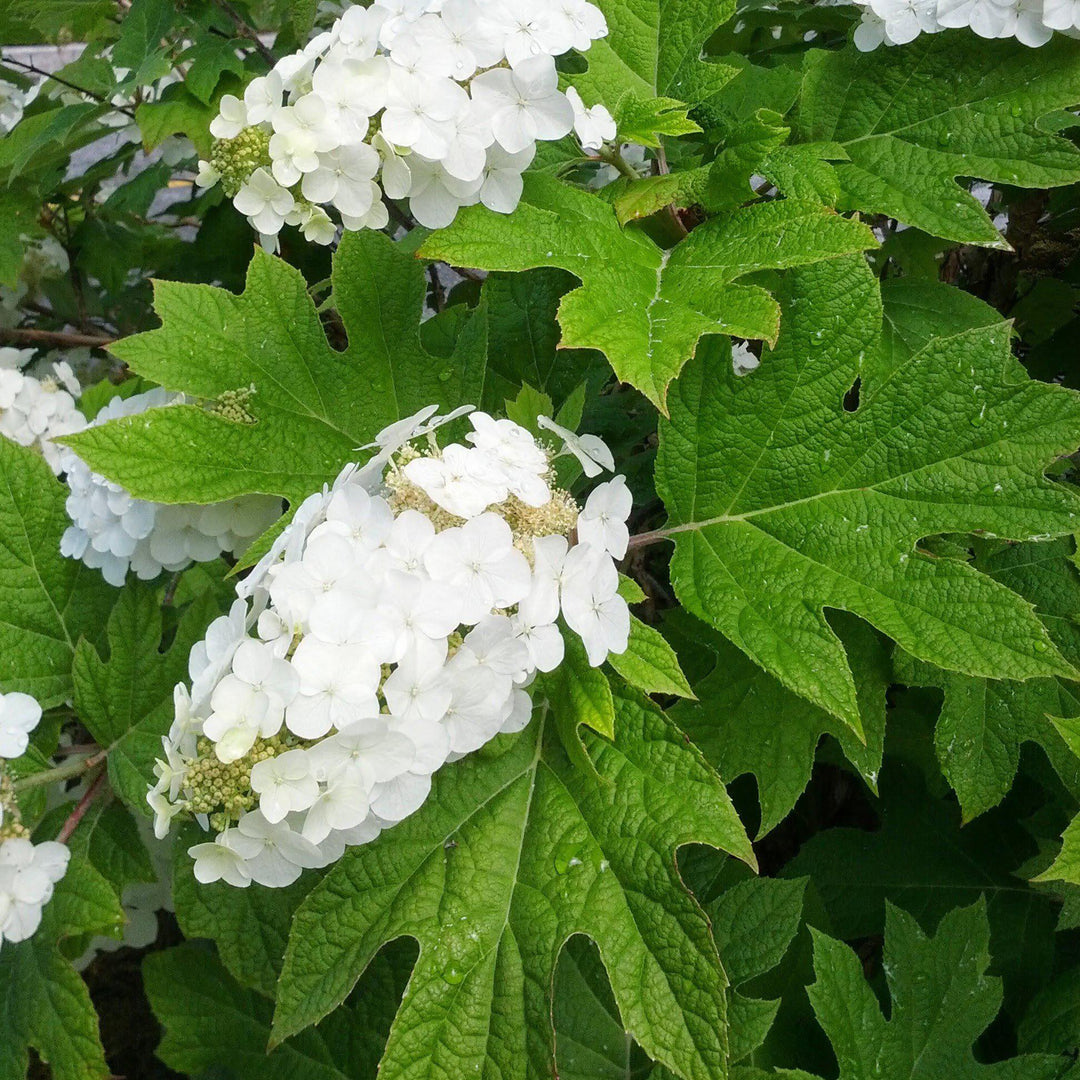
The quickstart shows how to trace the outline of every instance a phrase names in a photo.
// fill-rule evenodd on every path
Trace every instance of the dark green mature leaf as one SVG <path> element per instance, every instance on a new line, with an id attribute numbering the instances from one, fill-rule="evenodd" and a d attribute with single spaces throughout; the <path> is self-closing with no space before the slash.
<path id="1" fill-rule="evenodd" d="M 1007 806 L 994 809 L 961 828 L 961 814 L 953 798 L 938 799 L 929 793 L 914 766 L 889 759 L 881 776 L 881 796 L 876 805 L 882 824 L 876 833 L 853 828 L 831 828 L 812 837 L 783 869 L 784 876 L 810 875 L 839 937 L 849 940 L 877 935 L 883 930 L 886 903 L 897 904 L 915 916 L 927 931 L 952 907 L 986 898 L 996 971 L 1004 976 L 1010 1002 L 1024 1002 L 1049 976 L 1053 962 L 1055 907 L 1052 898 L 1026 885 L 1019 873 L 1035 846 Z"/>
<path id="2" fill-rule="evenodd" d="M 69 936 L 103 934 L 118 937 L 124 916 L 113 887 L 80 856 L 75 855 L 44 911 L 41 926 L 31 939 L 18 943 L 4 942 L 0 952 L 0 1080 L 25 1080 L 29 1067 L 28 1049 L 32 1047 L 49 1067 L 55 1080 L 109 1080 L 110 1074 L 99 1037 L 97 1018 L 84 982 L 56 947 L 59 939 Z"/>
<path id="3" fill-rule="evenodd" d="M 13 287 L 17 284 L 27 246 L 27 239 L 34 239 L 43 234 L 38 218 L 40 211 L 40 194 L 27 184 L 20 188 L 0 189 L 0 285 Z"/>
<path id="4" fill-rule="evenodd" d="M 631 614 L 630 633 L 626 650 L 620 654 L 610 654 L 608 660 L 612 667 L 632 686 L 647 693 L 663 694 L 686 698 L 694 698 L 693 693 L 681 669 L 675 652 L 659 630 L 644 623 Z"/>
<path id="5" fill-rule="evenodd" d="M 761 877 L 740 882 L 728 888 L 706 907 L 722 963 L 733 988 L 729 996 L 730 1056 L 733 1062 L 743 1061 L 763 1043 L 781 1004 L 779 1000 L 765 1000 L 749 992 L 746 984 L 779 965 L 801 926 L 805 880 L 785 880 Z"/>
<path id="6" fill-rule="evenodd" d="M 970 1047 L 998 1013 L 1002 998 L 1001 980 L 985 975 L 990 964 L 989 937 L 985 905 L 981 902 L 949 913 L 942 919 L 933 937 L 926 937 L 914 918 L 894 906 L 887 909 L 883 966 L 890 990 L 891 1008 L 888 1020 L 864 977 L 861 960 L 844 944 L 814 930 L 814 962 L 817 981 L 807 989 L 816 1014 L 831 1042 L 840 1064 L 840 1080 L 974 1080 L 1048 1080 L 1059 1075 L 1063 1060 L 1047 1055 L 1025 1055 L 990 1067 L 977 1062 Z"/>
<path id="7" fill-rule="evenodd" d="M 613 109 L 628 92 L 641 101 L 666 97 L 694 106 L 707 107 L 737 71 L 732 67 L 702 59 L 703 46 L 714 31 L 734 14 L 735 4 L 727 0 L 599 0 L 608 22 L 608 36 L 593 43 L 587 54 L 588 71 L 572 80 L 589 106 L 600 100 Z"/>
<path id="8" fill-rule="evenodd" d="M 334 258 L 334 295 L 349 337 L 349 348 L 340 352 L 330 347 L 301 275 L 289 265 L 258 250 L 249 268 L 245 292 L 239 296 L 211 286 L 158 282 L 155 305 L 164 325 L 112 347 L 135 371 L 168 388 L 211 400 L 226 392 L 252 390 L 245 405 L 254 422 L 235 422 L 197 405 L 184 405 L 112 422 L 70 438 L 70 444 L 94 468 L 138 496 L 168 502 L 209 502 L 255 491 L 281 495 L 295 502 L 331 479 L 382 426 L 431 403 L 452 406 L 480 399 L 483 383 L 484 319 L 469 320 L 453 357 L 441 361 L 424 351 L 417 336 L 426 283 L 421 265 L 380 232 L 347 233 Z"/>
<path id="9" fill-rule="evenodd" d="M 1051 717 L 1080 716 L 1080 686 L 1060 679 L 1033 679 L 1023 682 L 971 678 L 950 674 L 902 655 L 897 658 L 897 679 L 911 685 L 938 685 L 944 692 L 944 701 L 935 732 L 935 744 L 942 771 L 957 793 L 966 821 L 997 804 L 1007 793 L 1015 776 L 1022 742 L 1040 743 L 1066 786 L 1075 794 L 1080 793 L 1080 763 L 1051 721 Z M 974 565 L 1030 601 L 1063 655 L 1076 665 L 1080 660 L 1080 575 L 1070 559 L 1075 549 L 1072 538 L 1056 541 L 1008 546 L 980 554 Z"/>
<path id="10" fill-rule="evenodd" d="M 625 1026 L 649 1054 L 691 1080 L 714 1080 L 724 1074 L 726 1035 L 723 998 L 724 978 L 704 916 L 677 876 L 674 854 L 683 843 L 701 842 L 754 859 L 721 783 L 660 711 L 637 696 L 617 689 L 615 739 L 610 743 L 585 730 L 582 737 L 600 778 L 573 767 L 539 715 L 521 735 L 503 739 L 437 774 L 432 794 L 421 810 L 371 844 L 349 851 L 301 906 L 295 918 L 278 994 L 274 1037 L 283 1038 L 318 1019 L 340 1002 L 384 942 L 407 934 L 420 942 L 421 954 L 391 1033 L 379 1075 L 389 1079 L 445 1071 L 466 1077 L 479 1070 L 508 1078 L 550 1076 L 552 1067 L 551 988 L 556 962 L 566 938 L 581 933 L 598 943 Z"/>
<path id="11" fill-rule="evenodd" d="M 1063 972 L 1046 985 L 1032 998 L 1028 1011 L 1018 1028 L 1018 1045 L 1022 1052 L 1040 1051 L 1049 1053 L 1072 1052 L 1080 1051 L 1080 967 L 1073 967 Z"/>
<path id="12" fill-rule="evenodd" d="M 784 200 L 755 205 L 708 221 L 671 250 L 662 250 L 636 228 L 621 229 L 612 207 L 596 196 L 544 176 L 528 178 L 523 201 L 510 218 L 477 206 L 463 210 L 449 228 L 434 233 L 420 249 L 420 255 L 490 270 L 522 270 L 555 265 L 578 276 L 583 286 L 564 296 L 559 311 L 563 347 L 597 348 L 605 353 L 620 379 L 632 383 L 665 412 L 668 384 L 678 374 L 703 335 L 727 334 L 775 341 L 779 326 L 779 308 L 763 288 L 734 282 L 761 269 L 800 266 L 875 246 L 872 235 L 863 224 L 842 218 L 818 204 Z"/>
<path id="13" fill-rule="evenodd" d="M 1038 120 L 1052 111 L 1080 101 L 1080 56 L 1071 42 L 1059 36 L 1038 51 L 1036 63 L 1031 52 L 1013 40 L 986 42 L 963 30 L 923 36 L 903 49 L 861 53 L 853 49 L 808 54 L 797 124 L 804 140 L 839 142 L 851 160 L 834 165 L 843 191 L 841 207 L 885 214 L 946 239 L 1008 248 L 978 201 L 955 183 L 954 177 L 974 177 L 1016 186 L 1047 187 L 1073 183 L 1080 179 L 1080 153 L 1068 140 L 1040 129 Z"/>
<path id="14" fill-rule="evenodd" d="M 674 705 L 671 714 L 728 782 L 748 772 L 755 776 L 761 813 L 758 836 L 766 835 L 788 815 L 810 780 L 816 752 L 823 735 L 832 735 L 872 789 L 881 766 L 885 729 L 885 696 L 892 674 L 888 647 L 873 629 L 854 617 L 837 615 L 832 621 L 840 635 L 853 675 L 865 743 L 847 725 L 793 692 L 746 657 L 738 648 L 697 621 L 685 617 L 677 623 L 681 637 L 709 650 L 711 672 L 694 686 L 699 702 Z"/>
<path id="15" fill-rule="evenodd" d="M 189 944 L 185 945 L 146 956 L 142 969 L 147 996 L 165 1032 L 156 1054 L 171 1068 L 195 1075 L 226 1066 L 235 1080 L 369 1080 L 373 1077 L 405 982 L 408 966 L 399 962 L 402 948 L 387 950 L 374 960 L 354 1001 L 337 1010 L 317 1027 L 296 1036 L 267 1054 L 273 1004 L 237 983 L 208 950 Z"/>
<path id="16" fill-rule="evenodd" d="M 40 455 L 0 437 L 0 596 L 0 690 L 30 692 L 46 709 L 70 698 L 72 691 L 72 665 L 79 636 L 98 641 L 105 616 L 116 594 L 98 572 L 59 554 L 60 539 L 69 522 L 64 507 L 67 488 L 56 480 Z"/>
<path id="17" fill-rule="evenodd" d="M 861 364 L 878 339 L 880 312 L 877 283 L 861 258 L 822 263 L 785 275 L 785 318 L 779 344 L 748 379 L 734 376 L 726 344 L 706 343 L 675 386 L 670 421 L 661 423 L 656 485 L 665 502 L 676 547 L 671 569 L 676 594 L 693 613 L 710 622 L 785 685 L 859 730 L 856 690 L 840 641 L 825 620 L 825 607 L 857 613 L 922 659 L 971 675 L 1020 678 L 1073 674 L 1026 601 L 964 563 L 927 557 L 915 550 L 918 540 L 938 533 L 980 531 L 1018 540 L 1073 531 L 1080 498 L 1042 476 L 1055 456 L 1074 450 L 1080 428 L 1080 399 L 1070 391 L 1030 381 L 1010 355 L 1004 324 L 933 340 L 880 381 Z M 854 385 L 860 397 L 856 411 L 845 410 L 844 399 Z"/>
<path id="18" fill-rule="evenodd" d="M 154 781 L 152 765 L 161 754 L 161 736 L 166 733 L 172 720 L 173 688 L 186 676 L 189 651 L 216 612 L 213 597 L 192 603 L 184 614 L 169 649 L 161 652 L 162 624 L 160 588 L 132 582 L 122 591 L 108 621 L 108 660 L 103 660 L 93 645 L 83 639 L 77 646 L 74 661 L 74 703 L 80 718 L 99 745 L 109 750 L 108 765 L 112 788 L 136 811 L 146 814 L 146 790 Z"/>

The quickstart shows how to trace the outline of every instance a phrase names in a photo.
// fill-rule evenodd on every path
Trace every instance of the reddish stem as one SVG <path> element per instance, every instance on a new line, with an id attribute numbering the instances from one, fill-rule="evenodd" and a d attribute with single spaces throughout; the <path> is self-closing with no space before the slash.
<path id="1" fill-rule="evenodd" d="M 56 837 L 56 841 L 60 843 L 66 843 L 73 833 L 85 815 L 102 788 L 107 771 L 103 768 L 92 781 L 78 803 L 64 823 Z"/>

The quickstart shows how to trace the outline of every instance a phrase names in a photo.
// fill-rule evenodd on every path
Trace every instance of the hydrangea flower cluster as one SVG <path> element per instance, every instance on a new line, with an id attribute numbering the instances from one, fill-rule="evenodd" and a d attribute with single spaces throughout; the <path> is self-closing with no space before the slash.
<path id="1" fill-rule="evenodd" d="M 25 447 L 33 447 L 40 452 L 55 474 L 60 474 L 61 449 L 52 442 L 55 437 L 80 431 L 87 425 L 75 402 L 81 389 L 69 365 L 62 361 L 53 365 L 54 375 L 40 379 L 4 364 L 5 357 L 0 357 L 0 434 Z M 28 350 L 0 350 L 0 353 L 24 353 Z M 19 363 L 25 357 L 17 355 L 12 360 Z"/>
<path id="2" fill-rule="evenodd" d="M 241 551 L 280 515 L 281 501 L 271 496 L 247 496 L 203 506 L 194 504 L 167 505 L 134 498 L 125 489 L 95 473 L 69 448 L 60 453 L 60 464 L 70 490 L 65 506 L 73 524 L 62 535 L 61 552 L 99 570 L 110 584 L 121 587 L 130 568 L 141 579 L 155 578 L 162 570 L 179 571 L 194 561 L 209 561 L 226 552 Z M 183 401 L 182 397 L 159 388 L 127 398 L 114 397 L 98 414 L 89 426 Z"/>
<path id="3" fill-rule="evenodd" d="M 3 767 L 3 760 L 21 757 L 27 750 L 30 735 L 41 719 L 42 711 L 37 701 L 29 695 L 14 692 L 0 695 L 0 948 L 4 941 L 18 942 L 32 936 L 40 924 L 43 908 L 51 898 L 54 886 L 65 874 L 70 853 L 65 845 L 53 842 L 32 843 L 21 821 L 13 790 Z"/>
<path id="4" fill-rule="evenodd" d="M 923 33 L 935 33 L 945 29 L 967 27 L 986 39 L 1014 37 L 1024 45 L 1036 47 L 1046 44 L 1056 31 L 1073 34 L 1080 29 L 1080 0 L 865 0 L 861 22 L 854 33 L 854 42 L 860 51 L 871 51 L 883 43 L 889 46 L 907 44 Z"/>
<path id="5" fill-rule="evenodd" d="M 473 411 L 468 441 L 439 447 L 435 430 L 464 411 L 437 418 L 433 406 L 380 432 L 374 457 L 362 468 L 347 466 L 332 486 L 307 498 L 271 549 L 240 586 L 231 612 L 215 621 L 190 656 L 191 689 L 176 688 L 176 714 L 148 797 L 162 838 L 177 813 L 193 815 L 216 836 L 191 848 L 197 880 L 284 887 L 306 868 L 326 865 L 416 811 L 426 800 L 434 771 L 503 733 L 523 730 L 533 713 L 528 687 L 538 672 L 552 672 L 563 660 L 565 643 L 558 619 L 582 639 L 593 666 L 627 647 L 630 613 L 619 593 L 615 561 L 626 553 L 631 496 L 621 475 L 596 487 L 583 508 L 554 484 L 553 452 L 516 423 Z M 566 432 L 569 449 L 593 475 L 614 462 L 600 439 Z"/>
<path id="6" fill-rule="evenodd" d="M 337 230 L 325 207 L 334 207 L 346 229 L 381 228 L 389 221 L 382 197 L 407 198 L 414 218 L 432 229 L 450 224 L 459 208 L 479 202 L 498 212 L 511 213 L 522 195 L 522 174 L 533 159 L 537 141 L 561 139 L 575 127 L 575 106 L 559 89 L 554 58 L 572 49 L 585 50 L 608 30 L 601 10 L 584 0 L 374 0 L 370 7 L 353 6 L 303 50 L 281 60 L 270 73 L 249 83 L 242 99 L 226 94 L 210 130 L 217 140 L 210 161 L 201 162 L 198 182 L 205 187 L 218 181 L 269 244 L 285 223 L 299 226 L 308 240 L 330 244 Z M 579 98 L 577 113 L 589 142 L 615 137 L 610 115 L 601 107 L 586 111 Z"/>

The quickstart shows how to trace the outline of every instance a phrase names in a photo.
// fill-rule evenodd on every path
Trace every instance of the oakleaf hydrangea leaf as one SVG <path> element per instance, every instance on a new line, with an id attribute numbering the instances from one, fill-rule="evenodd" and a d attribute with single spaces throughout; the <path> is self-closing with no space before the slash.
<path id="1" fill-rule="evenodd" d="M 822 263 L 785 275 L 785 316 L 779 344 L 749 378 L 734 376 L 726 343 L 702 347 L 671 395 L 671 420 L 661 423 L 656 484 L 669 512 L 675 550 L 671 570 L 675 591 L 687 608 L 713 625 L 789 688 L 859 729 L 855 687 L 841 644 L 824 617 L 827 606 L 857 613 L 919 658 L 971 676 L 1022 678 L 1074 675 L 1029 605 L 1010 590 L 960 561 L 926 557 L 915 548 L 921 538 L 943 533 L 980 531 L 1015 540 L 1070 532 L 1077 526 L 1080 498 L 1042 476 L 1056 456 L 1074 451 L 1080 429 L 1080 397 L 1069 391 L 1029 380 L 1009 353 L 1009 331 L 1004 323 L 933 340 L 880 381 L 860 367 L 877 340 L 881 321 L 878 285 L 862 258 Z M 859 394 L 855 412 L 844 406 L 853 389 Z"/>
<path id="2" fill-rule="evenodd" d="M 98 744 L 109 751 L 108 766 L 112 788 L 135 810 L 147 815 L 146 791 L 154 782 L 152 769 L 155 759 L 162 756 L 161 737 L 167 732 L 173 717 L 173 688 L 186 677 L 189 652 L 216 613 L 214 598 L 209 594 L 187 607 L 167 651 L 161 651 L 162 633 L 161 589 L 140 583 L 131 583 L 122 591 L 108 620 L 108 654 L 105 660 L 86 639 L 77 644 L 74 663 L 74 704 L 80 719 Z"/>
<path id="3" fill-rule="evenodd" d="M 108 1080 L 111 1075 L 99 1037 L 97 1017 L 85 984 L 56 946 L 60 937 L 99 934 L 118 936 L 124 915 L 112 886 L 80 856 L 74 855 L 44 910 L 41 925 L 31 939 L 16 943 L 5 941 L 0 949 L 0 1080 L 23 1080 L 29 1073 L 29 1047 L 52 1069 L 50 1075 L 57 1080 Z"/>
<path id="4" fill-rule="evenodd" d="M 660 710 L 630 692 L 615 689 L 616 733 L 611 743 L 582 728 L 582 737 L 600 778 L 571 764 L 540 711 L 521 735 L 501 739 L 437 774 L 431 796 L 420 811 L 368 845 L 349 850 L 300 907 L 294 919 L 277 1001 L 275 1039 L 284 1038 L 323 1016 L 342 1001 L 384 942 L 408 935 L 420 941 L 420 953 L 379 1069 L 384 1080 L 439 1073 L 535 1079 L 553 1074 L 550 992 L 561 945 L 573 934 L 587 935 L 599 947 L 625 1027 L 651 1056 L 689 1080 L 710 1080 L 725 1073 L 724 979 L 706 919 L 676 873 L 675 853 L 689 841 L 720 847 L 752 863 L 754 857 L 721 782 Z"/>
<path id="5" fill-rule="evenodd" d="M 834 165 L 842 191 L 840 207 L 885 214 L 949 240 L 1009 248 L 977 201 L 954 181 L 956 177 L 975 177 L 1002 184 L 1039 188 L 1071 184 L 1080 179 L 1080 152 L 1068 140 L 1039 128 L 1038 120 L 1055 109 L 1074 105 L 1080 98 L 1080 58 L 1072 42 L 1059 35 L 1035 55 L 1011 42 L 984 40 L 965 30 L 922 36 L 903 48 L 861 53 L 853 49 L 808 54 L 797 124 L 803 140 L 839 143 L 851 159 Z"/>
<path id="6" fill-rule="evenodd" d="M 31 694 L 46 708 L 70 698 L 72 691 L 71 673 L 76 644 L 82 634 L 96 641 L 116 592 L 102 580 L 100 573 L 60 554 L 60 539 L 69 522 L 64 507 L 67 488 L 56 480 L 43 458 L 5 438 L 0 438 L 0 593 L 0 686 L 6 692 L 19 691 Z"/>
<path id="7" fill-rule="evenodd" d="M 732 16 L 736 6 L 729 0 L 599 0 L 608 24 L 608 36 L 592 43 L 587 53 L 588 71 L 571 79 L 588 105 L 601 101 L 614 111 L 625 94 L 643 101 L 656 98 L 671 98 L 691 106 L 707 106 L 737 72 L 735 67 L 703 59 L 703 47 L 715 30 Z"/>
<path id="8" fill-rule="evenodd" d="M 847 945 L 813 929 L 815 982 L 807 989 L 815 1012 L 831 1042 L 840 1066 L 840 1080 L 976 1080 L 983 1077 L 996 1080 L 1047 1080 L 1060 1074 L 1063 1059 L 1048 1055 L 1025 1055 L 997 1065 L 982 1065 L 973 1057 L 972 1044 L 996 1016 L 1002 1000 L 1001 980 L 986 975 L 990 963 L 989 934 L 985 905 L 982 901 L 946 914 L 932 937 L 926 937 L 913 917 L 890 904 L 887 908 L 883 965 L 892 1003 L 888 1020 L 864 975 L 861 960 Z"/>
<path id="9" fill-rule="evenodd" d="M 1050 717 L 1080 716 L 1080 688 L 1073 682 L 1050 678 L 1016 681 L 972 678 L 947 673 L 902 654 L 897 657 L 897 680 L 913 685 L 940 686 L 945 696 L 935 731 L 935 745 L 941 769 L 957 793 L 966 821 L 995 805 L 1007 794 L 1017 770 L 1022 742 L 1031 741 L 1040 744 L 1068 788 L 1080 795 L 1080 760 L 1072 754 Z M 1008 546 L 982 554 L 974 565 L 1032 602 L 1062 654 L 1075 664 L 1080 660 L 1080 576 L 1069 559 L 1074 547 L 1071 537 L 1051 542 Z"/>
<path id="10" fill-rule="evenodd" d="M 370 1080 L 375 1071 L 409 967 L 397 961 L 404 950 L 399 947 L 380 954 L 365 975 L 361 991 L 350 1004 L 340 1008 L 317 1027 L 288 1040 L 268 1055 L 266 1050 L 273 1008 L 272 1002 L 237 983 L 212 954 L 193 944 L 147 955 L 142 970 L 148 998 L 165 1031 L 156 1053 L 171 1068 L 193 1076 L 216 1070 L 228 1062 L 229 1075 L 239 1080 Z"/>
<path id="11" fill-rule="evenodd" d="M 842 641 L 853 674 L 863 738 L 830 713 L 792 692 L 720 635 L 678 611 L 667 620 L 678 628 L 673 639 L 681 649 L 684 640 L 708 655 L 708 674 L 694 685 L 698 702 L 679 702 L 670 713 L 728 782 L 747 773 L 754 775 L 762 815 L 757 835 L 765 836 L 787 816 L 810 781 L 817 749 L 824 735 L 832 735 L 869 786 L 874 789 L 882 759 L 886 719 L 886 693 L 892 676 L 888 646 L 869 625 L 840 612 L 831 620 Z"/>
<path id="12" fill-rule="evenodd" d="M 451 407 L 480 399 L 484 362 L 484 319 L 469 320 L 453 356 L 442 361 L 424 351 L 418 337 L 425 286 L 423 269 L 411 255 L 377 232 L 347 233 L 334 258 L 333 293 L 350 341 L 344 352 L 331 348 L 301 274 L 286 263 L 257 249 L 241 296 L 207 285 L 157 282 L 155 301 L 162 328 L 131 337 L 111 348 L 137 372 L 169 389 L 184 392 L 211 404 L 176 406 L 112 422 L 72 437 L 70 445 L 94 468 L 139 497 L 168 502 L 210 502 L 252 492 L 276 494 L 298 501 L 330 479 L 385 424 L 435 402 Z"/>
<path id="13" fill-rule="evenodd" d="M 619 378 L 636 386 L 662 410 L 666 409 L 667 387 L 689 358 L 702 335 L 719 333 L 775 341 L 779 326 L 779 307 L 761 286 L 736 283 L 738 279 L 761 269 L 799 266 L 876 246 L 866 225 L 838 216 L 819 204 L 785 200 L 759 204 L 707 221 L 671 250 L 662 250 L 637 228 L 621 228 L 612 207 L 594 195 L 543 176 L 531 176 L 521 204 L 509 218 L 480 207 L 465 208 L 451 226 L 432 235 L 419 251 L 421 255 L 488 270 L 523 270 L 541 266 L 558 266 L 578 276 L 583 286 L 564 296 L 559 311 L 563 347 L 597 348 L 605 353 Z"/>

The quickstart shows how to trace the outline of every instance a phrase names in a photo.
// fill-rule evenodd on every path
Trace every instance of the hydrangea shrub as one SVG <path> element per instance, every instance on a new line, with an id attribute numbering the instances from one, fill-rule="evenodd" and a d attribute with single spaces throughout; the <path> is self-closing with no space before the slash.
<path id="1" fill-rule="evenodd" d="M 1003 1077 L 1070 1080 L 1080 1051 L 1080 557 L 1077 193 L 1080 189 L 1080 6 L 1073 0 L 933 0 L 771 5 L 712 0 L 86 0 L 78 4 L 9 0 L 0 24 L 0 1079 L 105 1080 L 112 1075 L 356 1080 L 443 1077 L 724 1080 Z"/>

